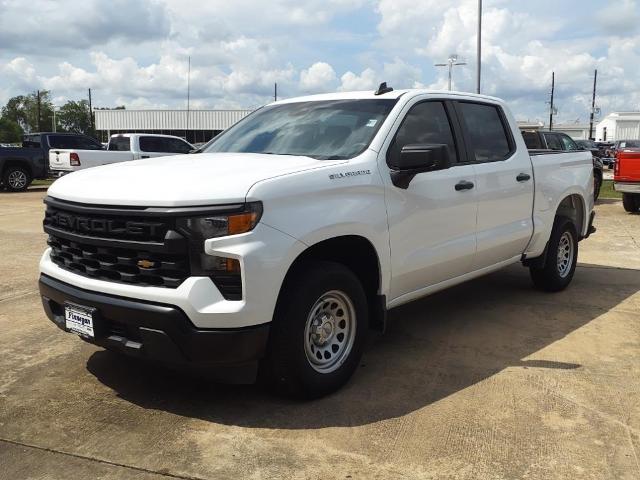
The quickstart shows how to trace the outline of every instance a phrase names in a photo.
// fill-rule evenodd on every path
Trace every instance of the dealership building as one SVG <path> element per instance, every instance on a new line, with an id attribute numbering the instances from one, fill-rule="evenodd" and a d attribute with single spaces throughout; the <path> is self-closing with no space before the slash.
<path id="1" fill-rule="evenodd" d="M 106 142 L 111 134 L 124 133 L 151 133 L 173 135 L 183 138 L 193 144 L 206 142 L 247 115 L 253 110 L 132 110 L 118 109 L 116 110 L 94 110 L 95 116 L 95 126 L 99 140 Z"/>
<path id="2" fill-rule="evenodd" d="M 599 122 L 596 128 L 596 141 L 603 141 L 628 140 L 640 140 L 640 112 L 636 111 L 634 112 L 614 112 L 606 116 L 603 120 Z"/>

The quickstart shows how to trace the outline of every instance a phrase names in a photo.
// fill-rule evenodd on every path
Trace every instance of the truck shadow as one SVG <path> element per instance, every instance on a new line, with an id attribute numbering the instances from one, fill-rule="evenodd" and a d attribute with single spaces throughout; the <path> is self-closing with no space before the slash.
<path id="1" fill-rule="evenodd" d="M 200 377 L 184 374 L 137 362 L 103 351 L 96 352 L 88 359 L 87 368 L 101 382 L 115 391 L 123 399 L 142 407 L 227 425 L 261 428 L 302 429 L 361 425 L 402 416 L 429 405 L 486 379 L 507 368 L 554 369 L 569 375 L 582 365 L 563 362 L 540 351 L 613 308 L 640 291 L 639 270 L 610 268 L 581 264 L 570 288 L 558 295 L 533 291 L 526 271 L 517 265 L 390 311 L 387 334 L 372 336 L 360 367 L 350 382 L 341 390 L 325 398 L 308 402 L 294 401 L 273 396 L 256 386 L 233 386 L 217 384 Z"/>

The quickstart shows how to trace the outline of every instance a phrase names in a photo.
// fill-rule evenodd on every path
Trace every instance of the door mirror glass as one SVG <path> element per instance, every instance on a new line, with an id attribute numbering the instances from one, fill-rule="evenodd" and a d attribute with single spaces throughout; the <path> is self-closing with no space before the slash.
<path id="1" fill-rule="evenodd" d="M 404 171 L 409 171 L 422 172 L 446 169 L 451 166 L 448 145 L 444 144 L 410 144 L 402 147 L 400 154 L 392 168 Z"/>

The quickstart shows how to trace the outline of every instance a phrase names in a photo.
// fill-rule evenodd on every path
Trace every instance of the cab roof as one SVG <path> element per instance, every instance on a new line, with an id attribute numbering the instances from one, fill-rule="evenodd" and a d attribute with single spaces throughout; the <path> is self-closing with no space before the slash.
<path id="1" fill-rule="evenodd" d="M 458 98 L 456 97 L 474 98 L 493 101 L 501 101 L 499 98 L 466 92 L 420 89 L 402 89 L 400 90 L 395 90 L 385 93 L 376 95 L 375 91 L 371 90 L 365 91 L 342 92 L 318 94 L 291 98 L 270 103 L 270 105 L 276 105 L 290 103 L 317 101 L 343 100 L 378 99 L 397 99 L 406 94 L 412 97 L 418 95 L 437 95 L 442 98 Z"/>

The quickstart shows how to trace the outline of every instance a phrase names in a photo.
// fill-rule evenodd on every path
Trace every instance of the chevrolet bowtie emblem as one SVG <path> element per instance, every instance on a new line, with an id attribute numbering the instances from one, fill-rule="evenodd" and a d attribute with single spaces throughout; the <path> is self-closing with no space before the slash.
<path id="1" fill-rule="evenodd" d="M 137 266 L 144 269 L 148 269 L 154 267 L 156 263 L 153 261 L 142 259 L 137 262 Z"/>

